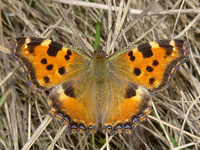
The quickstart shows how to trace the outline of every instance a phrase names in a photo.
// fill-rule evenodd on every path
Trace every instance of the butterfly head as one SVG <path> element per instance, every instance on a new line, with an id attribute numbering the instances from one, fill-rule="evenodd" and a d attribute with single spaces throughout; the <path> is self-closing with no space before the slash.
<path id="1" fill-rule="evenodd" d="M 102 49 L 102 47 L 98 46 L 96 51 L 94 53 L 93 57 L 96 58 L 106 58 L 107 55 L 106 54 Z"/>

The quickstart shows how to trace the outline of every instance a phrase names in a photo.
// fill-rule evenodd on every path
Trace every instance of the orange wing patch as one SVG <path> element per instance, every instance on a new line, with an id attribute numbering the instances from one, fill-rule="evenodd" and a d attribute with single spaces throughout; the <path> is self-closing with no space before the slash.
<path id="1" fill-rule="evenodd" d="M 56 86 L 51 92 L 48 99 L 48 103 L 50 107 L 50 113 L 58 119 L 63 121 L 64 123 L 68 125 L 69 130 L 68 130 L 70 134 L 73 133 L 79 132 L 87 134 L 94 133 L 97 131 L 96 119 L 94 114 L 95 113 L 91 111 L 89 107 L 88 108 L 84 106 L 82 102 L 86 100 L 82 99 L 80 102 L 79 97 L 80 96 L 77 96 L 76 90 L 74 87 L 74 83 L 68 82 L 64 83 L 64 84 Z M 93 103 L 88 100 L 86 101 L 90 102 L 90 106 L 91 105 Z M 87 96 L 85 96 L 85 99 L 87 99 Z M 92 106 L 95 107 L 95 106 L 96 105 Z"/>
<path id="2" fill-rule="evenodd" d="M 137 89 L 136 90 L 136 86 L 132 84 L 131 86 L 126 89 L 126 94 L 124 95 L 124 99 L 120 105 L 115 108 L 111 108 L 106 118 L 103 129 L 104 129 L 104 132 L 109 132 L 110 134 L 123 133 L 125 132 L 128 133 L 132 134 L 136 126 L 140 124 L 140 122 L 144 121 L 146 118 L 146 116 L 150 114 L 151 110 L 151 101 L 152 101 L 150 93 L 145 89 L 141 87 L 137 87 Z M 133 88 L 134 86 L 134 90 Z"/>
<path id="3" fill-rule="evenodd" d="M 90 88 L 90 84 L 86 85 L 85 84 L 85 83 L 89 83 L 91 81 L 87 81 L 87 78 L 83 79 L 79 79 L 79 82 L 75 81 L 69 81 L 55 87 L 53 89 L 49 95 L 48 102 L 48 103 L 50 107 L 50 113 L 58 119 L 63 121 L 64 123 L 68 125 L 69 131 L 69 133 L 72 133 L 79 132 L 88 134 L 93 133 L 97 131 L 97 115 L 96 107 L 94 99 L 91 98 L 92 94 L 92 88 L 88 93 L 88 90 L 83 91 L 82 88 L 81 83 L 84 83 L 86 89 Z"/>

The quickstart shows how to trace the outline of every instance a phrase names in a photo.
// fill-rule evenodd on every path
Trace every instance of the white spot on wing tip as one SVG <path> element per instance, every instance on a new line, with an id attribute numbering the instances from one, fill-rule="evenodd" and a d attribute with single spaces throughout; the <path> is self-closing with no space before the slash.
<path id="1" fill-rule="evenodd" d="M 45 40 L 40 44 L 43 46 L 49 46 L 49 45 L 51 42 L 51 40 Z"/>
<path id="2" fill-rule="evenodd" d="M 159 47 L 159 44 L 156 42 L 150 42 L 149 45 L 150 43 L 151 47 Z"/>
<path id="3" fill-rule="evenodd" d="M 170 45 L 174 46 L 173 47 L 173 51 L 177 51 L 176 47 L 175 46 L 175 42 L 176 41 L 172 40 L 170 41 Z M 173 54 L 172 55 L 173 57 Z"/>
<path id="4" fill-rule="evenodd" d="M 175 46 L 175 42 L 176 41 L 172 40 L 170 41 L 170 45 Z"/>
<path id="5" fill-rule="evenodd" d="M 30 38 L 27 37 L 25 42 L 24 47 L 25 49 L 28 48 L 27 44 L 31 42 Z"/>

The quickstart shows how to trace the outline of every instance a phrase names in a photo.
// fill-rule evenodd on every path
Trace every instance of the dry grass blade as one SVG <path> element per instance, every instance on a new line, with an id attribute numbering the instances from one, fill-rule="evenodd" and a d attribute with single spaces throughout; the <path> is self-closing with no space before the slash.
<path id="1" fill-rule="evenodd" d="M 17 66 L 12 70 L 14 71 L 12 71 L 5 77 L 4 78 L 0 83 L 0 87 L 1 86 L 14 74 L 19 68 L 19 66 Z"/>
<path id="2" fill-rule="evenodd" d="M 54 138 L 54 139 L 50 145 L 47 150 L 55 149 L 54 148 L 54 146 L 59 138 L 60 138 L 61 134 L 64 134 L 62 133 L 66 130 L 67 126 L 66 125 L 64 126 L 59 130 L 58 130 L 57 134 Z"/>
<path id="3" fill-rule="evenodd" d="M 4 0 L 0 0 L 0 49 L 1 53 L 0 58 L 0 83 L 1 87 L 0 110 L 1 118 L 0 131 L 0 149 L 88 149 L 135 149 L 139 150 L 146 149 L 192 149 L 196 150 L 200 149 L 200 61 L 200 20 L 199 22 L 200 10 L 198 1 L 176 0 L 171 1 L 151 0 L 126 0 L 114 1 L 110 0 L 106 1 L 100 0 L 89 1 L 55 0 L 50 1 L 46 0 L 14 0 L 10 1 Z M 100 44 L 109 55 L 129 45 L 161 39 L 176 38 L 184 39 L 191 43 L 190 54 L 190 60 L 182 65 L 171 84 L 171 87 L 160 93 L 152 93 L 153 101 L 153 111 L 147 120 L 135 128 L 135 134 L 131 135 L 123 134 L 111 136 L 102 132 L 101 128 L 93 135 L 88 136 L 81 134 L 77 134 L 69 135 L 65 126 L 59 121 L 50 118 L 48 114 L 48 106 L 47 101 L 50 90 L 35 92 L 34 88 L 28 88 L 27 80 L 22 71 L 19 71 L 18 65 L 14 60 L 10 58 L 10 40 L 19 36 L 32 36 L 49 38 L 55 41 L 66 43 L 87 50 L 88 48 L 88 56 L 92 52 L 95 39 L 99 38 Z M 101 36 L 96 38 L 96 25 L 98 21 L 101 31 Z"/>
<path id="4" fill-rule="evenodd" d="M 43 131 L 44 129 L 45 131 L 46 126 L 51 122 L 52 118 L 48 115 L 47 115 L 43 122 L 42 122 L 38 128 L 27 142 L 22 149 L 22 150 L 26 150 L 30 148 L 41 134 Z"/>
<path id="5" fill-rule="evenodd" d="M 113 6 L 109 8 L 109 6 L 105 4 L 101 4 L 93 2 L 78 1 L 66 0 L 52 0 L 59 3 L 61 3 L 68 4 L 78 6 L 88 7 L 100 9 L 104 10 L 108 10 L 110 9 L 112 11 L 117 11 L 121 8 L 119 7 L 115 7 Z M 179 12 L 182 14 L 186 13 L 191 13 L 198 14 L 200 12 L 200 8 L 195 8 L 197 9 L 187 9 L 181 10 L 181 13 L 180 10 L 181 9 L 173 10 L 158 10 L 160 11 L 153 10 L 147 13 L 147 15 L 161 15 L 178 14 Z M 143 11 L 142 10 L 130 8 L 129 12 L 132 14 L 138 15 L 139 14 Z"/>

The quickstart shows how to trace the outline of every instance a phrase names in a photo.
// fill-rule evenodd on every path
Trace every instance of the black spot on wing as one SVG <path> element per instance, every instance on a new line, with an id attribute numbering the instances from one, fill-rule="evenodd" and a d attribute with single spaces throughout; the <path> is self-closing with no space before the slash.
<path id="1" fill-rule="evenodd" d="M 128 82 L 127 85 L 126 89 L 125 87 L 126 92 L 124 96 L 126 97 L 124 98 L 131 98 L 135 96 L 136 96 L 137 93 L 136 92 L 137 88 L 138 90 L 138 85 L 134 84 L 135 83 Z"/>
<path id="2" fill-rule="evenodd" d="M 74 89 L 71 85 L 70 87 L 64 90 L 65 95 L 69 96 L 70 97 L 75 98 L 76 97 L 75 94 Z"/>
<path id="3" fill-rule="evenodd" d="M 141 44 L 137 46 L 138 50 L 143 54 L 143 58 L 149 58 L 154 55 L 153 54 L 153 53 L 151 49 L 151 45 L 148 43 L 144 43 L 146 44 Z"/>
<path id="4" fill-rule="evenodd" d="M 45 58 L 44 57 L 41 61 L 42 64 L 47 64 L 47 59 Z"/>
<path id="5" fill-rule="evenodd" d="M 130 51 L 128 54 L 128 56 L 133 56 L 133 51 Z"/>
<path id="6" fill-rule="evenodd" d="M 49 83 L 50 80 L 48 76 L 44 76 L 43 78 L 45 82 L 45 83 Z"/>
<path id="7" fill-rule="evenodd" d="M 125 98 L 127 98 L 127 99 L 132 97 L 135 96 L 136 96 L 136 92 L 133 88 L 129 87 L 126 89 Z"/>
<path id="8" fill-rule="evenodd" d="M 65 55 L 65 59 L 68 60 L 70 59 L 69 55 Z"/>
<path id="9" fill-rule="evenodd" d="M 134 68 L 134 69 L 133 73 L 137 76 L 139 76 L 141 74 L 141 70 L 138 68 Z"/>
<path id="10" fill-rule="evenodd" d="M 53 69 L 53 65 L 51 64 L 49 65 L 48 66 L 47 64 L 46 69 L 49 71 Z"/>
<path id="11" fill-rule="evenodd" d="M 133 51 L 130 51 L 128 54 L 129 57 L 130 55 L 130 60 L 133 61 L 135 60 L 135 56 L 133 56 Z"/>
<path id="12" fill-rule="evenodd" d="M 74 88 L 71 82 L 67 82 L 63 84 L 62 83 L 62 87 L 64 90 L 65 95 L 69 96 L 70 97 L 75 98 L 76 97 L 75 94 Z"/>
<path id="13" fill-rule="evenodd" d="M 68 56 L 72 55 L 72 52 L 70 50 L 67 50 L 67 55 L 70 55 Z"/>
<path id="14" fill-rule="evenodd" d="M 146 69 L 146 71 L 151 72 L 153 71 L 153 68 L 151 66 L 147 66 Z"/>
<path id="15" fill-rule="evenodd" d="M 158 66 L 159 62 L 157 60 L 153 60 L 152 66 L 153 65 L 154 66 Z"/>
<path id="16" fill-rule="evenodd" d="M 136 96 L 136 91 L 134 89 L 130 88 L 128 89 L 126 89 L 126 93 L 124 97 L 126 98 L 130 98 L 134 96 Z"/>
<path id="17" fill-rule="evenodd" d="M 63 45 L 57 42 L 51 41 L 50 45 L 49 43 L 49 49 L 48 47 L 47 53 L 49 56 L 56 57 L 57 53 L 61 50 L 62 50 Z"/>
<path id="18" fill-rule="evenodd" d="M 170 44 L 170 40 L 160 40 L 162 41 L 157 41 L 158 45 L 164 49 L 165 49 L 165 56 L 167 56 L 171 55 L 171 54 L 173 50 L 173 46 L 171 45 Z"/>
<path id="19" fill-rule="evenodd" d="M 61 67 L 58 69 L 58 73 L 61 75 L 64 75 L 66 70 L 65 71 L 65 67 Z"/>
<path id="20" fill-rule="evenodd" d="M 149 80 L 149 84 L 153 85 L 155 81 L 155 78 L 150 78 Z"/>
<path id="21" fill-rule="evenodd" d="M 39 46 L 44 40 L 45 39 L 40 38 L 30 38 L 31 41 L 27 44 L 28 48 L 30 53 L 33 54 L 35 51 L 35 47 Z"/>
<path id="22" fill-rule="evenodd" d="M 132 61 L 136 60 L 135 59 L 135 56 L 131 56 L 130 59 Z"/>
<path id="23" fill-rule="evenodd" d="M 70 55 L 72 55 L 72 54 L 71 50 L 68 50 L 67 53 L 67 55 L 65 55 L 65 59 L 68 61 L 70 59 Z"/>

